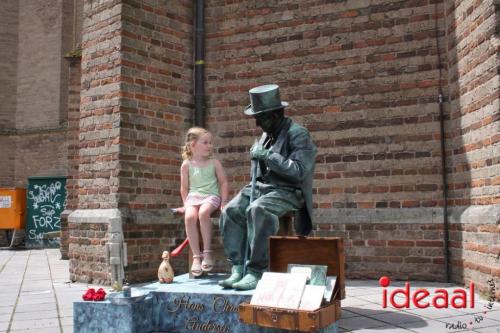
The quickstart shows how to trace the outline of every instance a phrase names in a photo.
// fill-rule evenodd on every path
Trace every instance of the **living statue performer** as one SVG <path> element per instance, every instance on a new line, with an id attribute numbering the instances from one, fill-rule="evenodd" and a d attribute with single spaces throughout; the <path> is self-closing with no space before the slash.
<path id="1" fill-rule="evenodd" d="M 298 235 L 308 235 L 312 228 L 312 187 L 315 159 L 317 150 L 307 130 L 284 116 L 284 110 L 288 103 L 281 101 L 278 86 L 273 84 L 254 87 L 249 91 L 251 104 L 243 111 L 246 115 L 254 117 L 256 123 L 264 132 L 260 139 L 250 150 L 250 158 L 256 163 L 255 185 L 248 184 L 230 201 L 222 212 L 220 226 L 225 252 L 232 264 L 232 273 L 228 279 L 218 282 L 222 287 L 243 290 L 254 289 L 263 272 L 268 268 L 268 237 L 277 234 L 279 227 L 279 218 L 291 211 L 295 211 L 294 229 Z"/>

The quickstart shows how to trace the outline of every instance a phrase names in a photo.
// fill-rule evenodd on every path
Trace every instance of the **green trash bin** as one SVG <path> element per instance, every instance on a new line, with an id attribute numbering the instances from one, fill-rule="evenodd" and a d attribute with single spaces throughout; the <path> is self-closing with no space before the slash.
<path id="1" fill-rule="evenodd" d="M 66 177 L 28 177 L 27 202 L 26 240 L 24 245 L 28 248 L 60 247 L 61 213 L 65 209 L 66 199 Z"/>

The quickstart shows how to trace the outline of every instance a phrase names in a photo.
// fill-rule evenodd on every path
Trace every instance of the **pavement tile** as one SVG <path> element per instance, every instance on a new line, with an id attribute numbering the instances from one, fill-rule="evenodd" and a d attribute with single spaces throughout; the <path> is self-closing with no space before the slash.
<path id="1" fill-rule="evenodd" d="M 58 327 L 51 327 L 47 328 L 37 328 L 36 330 L 32 329 L 14 330 L 9 331 L 12 333 L 58 333 L 60 332 L 60 328 Z"/>
<path id="2" fill-rule="evenodd" d="M 359 305 L 342 307 L 342 308 L 360 315 L 369 316 L 379 314 L 387 313 L 393 311 L 390 309 L 384 309 L 378 304 L 370 303 L 366 303 L 368 304 L 363 304 Z"/>
<path id="3" fill-rule="evenodd" d="M 346 297 L 345 299 L 341 301 L 341 305 L 342 307 L 349 306 L 356 306 L 370 303 L 370 302 L 365 300 L 354 297 Z"/>
<path id="4" fill-rule="evenodd" d="M 383 300 L 381 292 L 376 294 L 364 295 L 357 296 L 358 299 L 365 300 L 369 302 L 375 303 L 382 304 L 382 300 Z"/>
<path id="5" fill-rule="evenodd" d="M 418 316 L 407 313 L 401 311 L 399 312 L 391 312 L 379 314 L 374 314 L 369 317 L 384 322 L 388 324 L 397 325 L 405 323 L 418 322 L 424 322 L 425 320 Z"/>
<path id="6" fill-rule="evenodd" d="M 447 329 L 445 323 L 435 320 L 429 320 L 425 321 L 399 324 L 398 326 L 415 332 L 422 333 L 430 333 L 451 332 L 458 332 L 464 330 L 457 330 Z"/>
<path id="7" fill-rule="evenodd" d="M 366 317 L 360 316 L 356 317 L 355 317 L 343 319 L 342 318 L 338 321 L 341 328 L 352 331 L 361 329 L 365 329 L 383 326 L 386 326 L 387 324 L 383 322 Z"/>
<path id="8" fill-rule="evenodd" d="M 14 320 L 12 322 L 11 329 L 12 331 L 19 330 L 25 330 L 27 329 L 36 330 L 38 333 L 40 329 L 52 328 L 56 328 L 59 329 L 59 320 L 56 318 L 51 318 L 47 319 L 27 320 L 18 321 Z"/>
<path id="9" fill-rule="evenodd" d="M 34 298 L 20 297 L 18 300 L 17 306 L 32 304 L 38 304 L 43 306 L 44 304 L 51 303 L 55 303 L 56 301 L 55 297 L 53 295 L 52 297 L 38 298 Z"/>
<path id="10" fill-rule="evenodd" d="M 23 304 L 16 306 L 15 312 L 28 312 L 39 311 L 56 310 L 56 304 L 55 302 L 53 303 L 49 303 L 43 304 L 43 306 L 39 304 Z"/>
<path id="11" fill-rule="evenodd" d="M 341 312 L 341 318 L 345 319 L 348 318 L 359 316 L 361 316 L 357 313 L 355 313 L 345 309 L 346 308 L 342 307 Z"/>
<path id="12" fill-rule="evenodd" d="M 500 322 L 482 316 L 477 314 L 468 314 L 470 315 L 454 316 L 456 317 L 438 319 L 438 321 L 441 321 L 445 323 L 453 324 L 458 322 L 465 323 L 468 329 L 476 329 L 488 327 L 500 327 Z"/>
<path id="13" fill-rule="evenodd" d="M 13 319 L 17 321 L 26 320 L 48 319 L 49 318 L 58 318 L 58 314 L 57 310 L 53 309 L 54 310 L 41 310 L 29 312 L 18 312 L 14 313 L 14 317 Z"/>
<path id="14" fill-rule="evenodd" d="M 66 317 L 61 317 L 60 320 L 62 326 L 72 326 L 73 324 L 73 320 L 72 316 L 64 316 Z"/>
<path id="15" fill-rule="evenodd" d="M 488 311 L 484 314 L 483 312 L 483 314 L 485 317 L 496 321 L 500 321 L 500 309 L 498 309 L 493 311 L 493 310 Z"/>
<path id="16" fill-rule="evenodd" d="M 12 298 L 10 297 L 8 298 L 2 298 L 2 300 L 1 302 L 3 307 L 13 307 L 16 303 L 16 298 Z"/>
<path id="17" fill-rule="evenodd" d="M 429 308 L 420 309 L 418 308 L 404 309 L 404 311 L 410 313 L 410 314 L 425 317 L 431 319 L 446 318 L 463 315 L 463 312 L 451 308 L 445 309 L 437 309 L 429 307 Z"/>
<path id="18" fill-rule="evenodd" d="M 0 286 L 1 284 L 0 290 L 0 294 L 16 293 L 19 291 L 21 283 L 13 283 L 10 281 L 4 281 L 0 280 Z M 18 279 L 20 282 L 22 279 L 22 277 L 16 278 L 17 277 L 12 277 L 12 279 Z"/>
<path id="19" fill-rule="evenodd" d="M 71 316 L 72 318 L 73 314 L 73 307 L 69 308 L 61 308 L 60 306 L 59 311 L 59 315 L 62 317 L 66 317 Z"/>
<path id="20" fill-rule="evenodd" d="M 371 295 L 378 295 L 382 294 L 378 291 L 374 291 L 376 290 L 372 288 L 350 288 L 346 287 L 346 295 L 347 297 L 351 297 L 355 296 L 355 297 Z"/>
<path id="21" fill-rule="evenodd" d="M 366 329 L 362 329 L 356 330 L 353 332 L 360 333 L 390 333 L 409 332 L 413 332 L 399 327 L 391 326 L 381 326 L 379 327 L 372 328 Z M 344 332 L 352 332 L 347 330 Z"/>
<path id="22" fill-rule="evenodd" d="M 475 329 L 473 332 L 484 333 L 500 333 L 500 326 L 495 326 L 497 327 L 491 327 Z"/>
<path id="23" fill-rule="evenodd" d="M 43 290 L 41 291 L 37 291 L 21 292 L 19 296 L 21 298 L 41 299 L 46 298 L 54 298 L 54 292 L 51 290 Z"/>
<path id="24" fill-rule="evenodd" d="M 7 314 L 11 314 L 13 310 L 13 306 L 0 306 L 0 315 Z"/>
<path id="25" fill-rule="evenodd" d="M 6 332 L 8 328 L 9 324 L 9 321 L 5 321 L 5 322 L 0 321 L 0 332 Z"/>
<path id="26" fill-rule="evenodd" d="M 62 333 L 72 333 L 73 331 L 73 325 L 64 326 L 63 324 L 62 329 Z"/>

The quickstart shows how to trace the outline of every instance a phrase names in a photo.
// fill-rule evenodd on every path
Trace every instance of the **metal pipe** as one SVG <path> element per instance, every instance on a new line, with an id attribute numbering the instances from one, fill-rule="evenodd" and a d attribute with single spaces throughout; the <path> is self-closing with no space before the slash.
<path id="1" fill-rule="evenodd" d="M 194 59 L 194 92 L 195 114 L 194 124 L 197 126 L 204 127 L 205 100 L 204 91 L 204 14 L 204 0 L 196 0 L 195 11 L 195 23 L 194 46 L 195 50 Z"/>
<path id="2" fill-rule="evenodd" d="M 443 244 L 445 276 L 446 282 L 450 283 L 449 253 L 449 233 L 448 208 L 447 204 L 448 194 L 448 186 L 446 174 L 446 160 L 445 137 L 444 121 L 443 102 L 443 95 L 440 93 L 438 97 L 439 108 L 440 130 L 441 158 L 441 169 L 443 189 L 443 240 L 444 244 Z"/>
<path id="3" fill-rule="evenodd" d="M 448 188 L 446 166 L 445 126 L 444 122 L 445 120 L 443 106 L 444 100 L 441 83 L 442 81 L 442 70 L 443 66 L 441 60 L 441 56 L 439 40 L 438 9 L 438 4 L 435 2 L 435 33 L 438 65 L 439 73 L 438 100 L 439 110 L 440 132 L 441 163 L 441 168 L 443 192 L 443 246 L 444 264 L 445 278 L 446 282 L 450 283 L 449 249 L 449 232 L 448 209 L 447 201 L 448 199 Z M 446 12 L 444 9 L 444 16 L 445 34 L 446 32 Z"/>

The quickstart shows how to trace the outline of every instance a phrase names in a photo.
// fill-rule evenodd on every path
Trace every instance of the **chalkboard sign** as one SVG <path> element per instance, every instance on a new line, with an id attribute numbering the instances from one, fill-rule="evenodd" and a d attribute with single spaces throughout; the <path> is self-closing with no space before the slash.
<path id="1" fill-rule="evenodd" d="M 66 177 L 28 177 L 27 204 L 26 241 L 26 247 L 59 247 L 60 243 L 60 220 L 61 214 L 65 207 L 66 201 Z"/>

